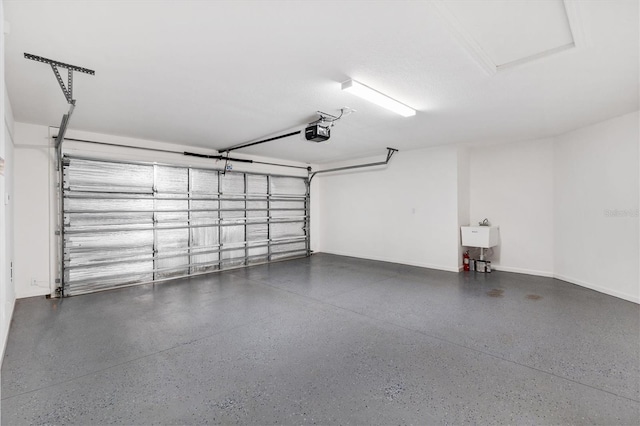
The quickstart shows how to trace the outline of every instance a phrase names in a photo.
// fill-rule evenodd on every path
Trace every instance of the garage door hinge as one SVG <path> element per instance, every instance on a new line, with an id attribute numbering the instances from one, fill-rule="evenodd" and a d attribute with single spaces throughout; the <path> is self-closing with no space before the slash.
<path id="1" fill-rule="evenodd" d="M 56 230 L 55 233 L 55 235 L 59 236 L 61 234 L 60 230 Z"/>

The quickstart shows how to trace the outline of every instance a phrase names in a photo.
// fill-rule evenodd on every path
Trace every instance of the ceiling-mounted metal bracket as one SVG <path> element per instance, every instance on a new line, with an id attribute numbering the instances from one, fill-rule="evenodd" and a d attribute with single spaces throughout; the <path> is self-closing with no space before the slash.
<path id="1" fill-rule="evenodd" d="M 61 146 L 71 116 L 74 110 L 76 102 L 73 98 L 73 71 L 75 71 L 91 75 L 95 75 L 95 71 L 85 68 L 57 61 L 24 52 L 24 58 L 43 63 L 49 64 L 67 101 L 70 105 L 69 112 L 63 116 L 58 134 L 55 144 L 57 149 Z M 57 68 L 63 68 L 67 69 L 67 85 L 65 86 L 64 82 Z"/>
<path id="2" fill-rule="evenodd" d="M 81 72 L 86 74 L 95 75 L 95 71 L 85 68 L 61 62 L 42 57 L 24 52 L 24 58 L 48 64 L 50 65 L 61 89 L 68 103 L 74 105 L 75 101 L 73 98 L 73 71 Z M 63 68 L 67 69 L 67 84 L 66 86 L 57 68 Z"/>
<path id="3" fill-rule="evenodd" d="M 72 92 L 72 77 L 73 73 L 72 70 L 68 69 L 68 84 L 66 89 L 58 69 L 55 65 L 51 64 L 51 67 L 61 88 L 66 99 L 69 104 L 73 104 L 74 102 Z"/>
<path id="4" fill-rule="evenodd" d="M 395 153 L 399 151 L 398 150 L 393 148 L 387 147 L 388 153 L 387 151 L 387 156 L 386 163 L 388 163 Z"/>
<path id="5" fill-rule="evenodd" d="M 309 182 L 311 182 L 314 176 L 321 173 L 325 173 L 355 169 L 360 168 L 379 166 L 388 164 L 391 159 L 396 152 L 398 152 L 398 149 L 387 147 L 387 156 L 385 161 L 377 162 L 355 165 L 336 168 L 317 171 L 312 173 L 309 178 Z"/>

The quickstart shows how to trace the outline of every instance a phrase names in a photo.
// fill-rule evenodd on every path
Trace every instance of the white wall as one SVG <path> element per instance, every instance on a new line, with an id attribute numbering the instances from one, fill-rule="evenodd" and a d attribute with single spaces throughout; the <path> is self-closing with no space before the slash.
<path id="1" fill-rule="evenodd" d="M 44 126 L 27 125 L 16 123 L 14 160 L 16 165 L 14 206 L 15 210 L 15 227 L 14 231 L 15 241 L 15 260 L 14 269 L 16 288 L 16 297 L 20 298 L 50 294 L 55 287 L 54 280 L 50 273 L 50 263 L 49 259 L 51 234 L 50 229 L 50 191 L 51 181 L 50 159 L 52 158 L 47 137 L 48 129 Z"/>
<path id="2" fill-rule="evenodd" d="M 0 155 L 5 160 L 4 169 L 4 175 L 0 177 L 0 229 L 2 229 L 2 236 L 0 240 L 0 317 L 2 325 L 2 330 L 0 334 L 0 342 L 4 343 L 8 334 L 8 330 L 13 311 L 15 299 L 15 292 L 13 276 L 14 262 L 14 224 L 13 205 L 14 191 L 13 182 L 14 170 L 13 119 L 10 105 L 5 92 L 5 101 L 6 107 L 4 111 L 4 139 L 1 144 Z"/>
<path id="3" fill-rule="evenodd" d="M 16 166 L 15 185 L 15 272 L 16 294 L 18 298 L 52 294 L 56 287 L 55 280 L 58 276 L 57 246 L 58 242 L 55 232 L 57 225 L 57 197 L 55 159 L 51 136 L 57 134 L 57 129 L 44 126 L 22 123 L 16 123 L 15 144 L 15 162 Z M 119 159 L 127 161 L 153 161 L 174 164 L 215 167 L 224 167 L 222 162 L 174 154 L 65 141 L 64 148 L 66 153 L 102 158 Z M 209 154 L 217 154 L 212 150 L 200 149 L 172 144 L 70 130 L 65 134 L 69 138 L 83 139 L 141 147 L 171 150 L 180 152 L 187 151 Z M 307 170 L 232 162 L 233 169 L 237 171 L 303 176 L 307 176 Z M 233 157 L 303 166 L 303 164 L 245 155 L 233 152 Z M 312 193 L 312 208 L 318 205 L 316 200 L 317 194 Z M 312 239 L 312 250 L 317 250 L 316 242 Z"/>
<path id="4" fill-rule="evenodd" d="M 12 205 L 14 164 L 13 159 L 13 141 L 14 123 L 12 111 L 5 85 L 4 74 L 4 25 L 3 6 L 0 0 L 0 52 L 0 83 L 3 100 L 0 104 L 0 155 L 4 160 L 4 171 L 0 178 L 0 358 L 0 366 L 1 366 L 14 307 L 15 297 L 14 283 L 12 279 L 13 247 L 13 210 Z"/>
<path id="5" fill-rule="evenodd" d="M 398 152 L 387 166 L 332 174 L 319 175 L 315 178 L 320 180 L 320 199 L 319 218 L 321 234 L 320 251 L 330 253 L 454 271 L 458 271 L 459 237 L 458 225 L 457 170 L 458 155 L 456 147 L 449 147 Z M 357 162 L 379 161 L 384 159 L 384 153 L 377 157 L 364 159 Z M 340 165 L 334 164 L 322 168 L 331 168 Z"/>
<path id="6" fill-rule="evenodd" d="M 439 148 L 399 152 L 386 168 L 320 176 L 321 206 L 319 210 L 321 234 L 320 250 L 324 252 L 456 271 L 461 265 L 462 249 L 460 245 L 459 226 L 476 223 L 486 217 L 501 227 L 502 241 L 491 258 L 498 269 L 549 276 L 553 274 L 553 139 L 537 141 L 468 148 Z M 340 166 L 333 163 L 325 168 Z"/>
<path id="7" fill-rule="evenodd" d="M 469 149 L 461 146 L 458 150 L 457 176 L 458 206 L 458 229 L 463 226 L 466 226 L 470 224 L 471 208 L 470 166 L 470 154 Z M 462 253 L 467 250 L 460 243 L 458 253 L 459 270 L 462 270 Z"/>
<path id="8" fill-rule="evenodd" d="M 556 138 L 554 154 L 555 188 L 555 271 L 557 278 L 640 303 L 639 250 L 639 146 L 640 142 L 639 113 L 635 112 L 562 135 Z"/>
<path id="9" fill-rule="evenodd" d="M 487 217 L 500 228 L 501 242 L 490 257 L 495 269 L 553 277 L 635 302 L 640 302 L 640 255 L 639 250 L 640 220 L 638 216 L 639 182 L 639 116 L 636 112 L 570 132 L 553 138 L 470 148 L 470 200 L 471 222 L 475 223 Z"/>
<path id="10" fill-rule="evenodd" d="M 554 266 L 553 255 L 554 227 L 553 204 L 553 138 L 489 146 L 474 147 L 470 149 L 470 187 L 471 223 L 476 224 L 487 217 L 492 225 L 500 226 L 500 243 L 488 258 L 496 269 L 500 270 L 546 276 L 552 276 Z"/>

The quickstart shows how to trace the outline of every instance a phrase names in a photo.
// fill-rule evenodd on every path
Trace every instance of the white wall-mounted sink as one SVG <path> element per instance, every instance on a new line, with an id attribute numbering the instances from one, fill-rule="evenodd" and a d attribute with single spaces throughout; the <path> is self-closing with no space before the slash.
<path id="1" fill-rule="evenodd" d="M 461 229 L 462 245 L 468 247 L 490 248 L 498 245 L 499 237 L 499 227 L 495 226 L 463 226 Z"/>

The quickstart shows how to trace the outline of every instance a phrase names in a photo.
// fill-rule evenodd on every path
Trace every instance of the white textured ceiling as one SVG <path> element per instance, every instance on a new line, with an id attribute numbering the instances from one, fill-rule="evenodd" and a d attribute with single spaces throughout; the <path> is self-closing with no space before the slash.
<path id="1" fill-rule="evenodd" d="M 17 121 L 57 126 L 68 108 L 49 66 L 22 58 L 25 52 L 96 70 L 96 76 L 75 73 L 74 94 L 78 104 L 70 128 L 217 149 L 261 138 L 301 126 L 315 118 L 316 109 L 335 114 L 342 105 L 358 110 L 335 125 L 330 142 L 315 144 L 293 137 L 247 149 L 240 152 L 317 163 L 383 153 L 387 145 L 404 150 L 443 144 L 512 141 L 549 136 L 638 109 L 639 66 L 638 0 L 574 1 L 584 42 L 581 46 L 491 74 L 479 64 L 443 16 L 442 4 L 455 14 L 455 4 L 412 1 L 72 1 L 4 1 L 5 17 L 12 29 L 6 40 L 6 81 Z M 418 115 L 406 119 L 340 91 L 340 83 L 352 77 L 419 110 Z M 515 15 L 506 1 L 477 1 L 486 5 L 474 11 L 479 20 L 501 22 L 508 28 Z M 505 29 L 504 39 L 511 50 L 513 36 Z M 540 25 L 538 37 L 545 38 L 548 30 Z M 534 37 L 535 29 L 527 28 L 527 37 Z"/>

